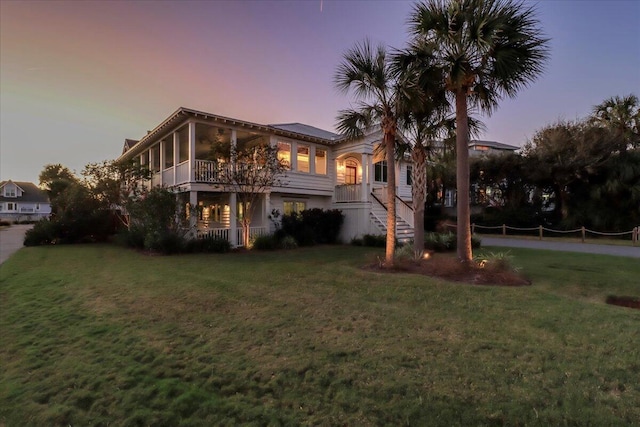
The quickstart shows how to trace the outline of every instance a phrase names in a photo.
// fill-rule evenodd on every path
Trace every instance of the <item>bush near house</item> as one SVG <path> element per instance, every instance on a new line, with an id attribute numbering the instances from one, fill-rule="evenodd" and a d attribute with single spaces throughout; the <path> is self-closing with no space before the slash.
<path id="1" fill-rule="evenodd" d="M 440 252 L 456 251 L 457 247 L 457 239 L 456 234 L 448 232 L 450 233 L 425 233 L 425 249 Z M 472 248 L 476 249 L 481 247 L 481 240 L 475 236 L 472 236 Z"/>
<path id="2" fill-rule="evenodd" d="M 283 215 L 280 227 L 276 232 L 275 235 L 278 240 L 282 240 L 286 236 L 292 236 L 299 246 L 309 246 L 317 244 L 331 244 L 337 242 L 340 231 L 344 218 L 340 210 L 325 210 L 316 208 L 302 211 L 301 213 L 295 213 Z"/>

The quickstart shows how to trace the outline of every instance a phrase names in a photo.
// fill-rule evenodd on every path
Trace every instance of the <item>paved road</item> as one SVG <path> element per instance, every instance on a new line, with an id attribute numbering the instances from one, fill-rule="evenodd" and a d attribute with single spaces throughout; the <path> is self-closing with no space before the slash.
<path id="1" fill-rule="evenodd" d="M 595 244 L 574 243 L 551 241 L 545 241 L 509 238 L 482 237 L 482 246 L 492 246 L 513 247 L 575 252 L 622 256 L 640 258 L 640 247 L 607 245 Z"/>
<path id="2" fill-rule="evenodd" d="M 4 263 L 14 252 L 23 247 L 24 233 L 34 225 L 18 224 L 20 225 L 14 225 L 0 229 L 0 264 Z"/>

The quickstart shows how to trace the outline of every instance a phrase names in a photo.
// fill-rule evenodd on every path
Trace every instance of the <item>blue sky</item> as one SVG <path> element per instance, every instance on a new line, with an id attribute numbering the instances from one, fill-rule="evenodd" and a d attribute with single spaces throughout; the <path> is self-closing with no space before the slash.
<path id="1" fill-rule="evenodd" d="M 407 41 L 406 23 L 414 2 L 396 1 L 311 1 L 187 2 L 0 1 L 0 178 L 37 182 L 38 174 L 46 163 L 61 163 L 79 172 L 85 164 L 118 157 L 125 138 L 138 139 L 181 106 L 260 123 L 301 122 L 333 131 L 337 111 L 350 106 L 350 99 L 333 88 L 332 77 L 344 51 L 365 38 L 399 48 Z M 551 39 L 551 57 L 544 74 L 514 99 L 505 99 L 490 118 L 482 117 L 488 127 L 482 138 L 520 146 L 538 129 L 559 119 L 571 119 L 586 116 L 593 106 L 614 95 L 640 94 L 640 1 L 534 1 L 544 34 Z"/>

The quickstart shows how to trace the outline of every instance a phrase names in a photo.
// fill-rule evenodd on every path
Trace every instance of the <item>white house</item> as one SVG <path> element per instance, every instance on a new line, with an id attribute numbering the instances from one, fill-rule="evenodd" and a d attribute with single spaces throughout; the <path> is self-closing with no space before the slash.
<path id="1" fill-rule="evenodd" d="M 0 219 L 13 221 L 34 220 L 38 220 L 47 217 L 51 214 L 51 209 L 49 200 L 47 194 L 31 182 L 16 182 L 10 180 L 0 182 Z"/>
<path id="2" fill-rule="evenodd" d="M 220 150 L 242 149 L 266 143 L 278 149 L 278 157 L 290 164 L 283 185 L 272 188 L 261 197 L 251 222 L 251 236 L 273 231 L 273 225 L 269 218 L 274 209 L 285 214 L 311 208 L 340 209 L 345 217 L 341 235 L 343 242 L 364 234 L 380 234 L 386 232 L 385 190 L 388 167 L 381 150 L 375 150 L 382 140 L 381 130 L 373 130 L 360 139 L 349 140 L 331 132 L 298 123 L 264 125 L 184 108 L 180 108 L 138 141 L 126 139 L 120 160 L 133 159 L 148 166 L 153 173 L 149 186 L 168 186 L 178 192 L 186 203 L 200 206 L 197 225 L 199 234 L 211 234 L 225 238 L 235 245 L 241 243 L 241 229 L 238 219 L 240 215 L 237 194 L 223 190 L 217 179 L 220 168 L 226 167 L 219 157 Z M 403 160 L 394 162 L 397 179 L 397 231 L 399 240 L 413 238 L 413 213 L 410 207 L 411 201 L 410 164 Z"/>

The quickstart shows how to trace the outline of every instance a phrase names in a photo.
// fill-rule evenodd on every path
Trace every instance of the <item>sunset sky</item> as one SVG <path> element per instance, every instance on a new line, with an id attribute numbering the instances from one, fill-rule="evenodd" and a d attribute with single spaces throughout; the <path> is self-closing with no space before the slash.
<path id="1" fill-rule="evenodd" d="M 125 138 L 138 139 L 181 106 L 263 124 L 290 122 L 300 122 L 333 131 L 337 111 L 349 107 L 351 99 L 335 90 L 332 78 L 344 52 L 365 37 L 395 47 L 403 47 L 407 39 L 406 21 L 415 2 L 393 1 L 179 1 L 100 1 L 0 1 L 0 178 L 36 182 L 45 163 L 61 163 L 80 173 L 86 163 L 118 158 Z M 594 105 L 613 95 L 640 94 L 640 1 L 559 1 L 535 2 L 542 29 L 551 40 L 551 58 L 543 75 L 515 99 L 503 101 L 491 118 L 482 118 L 488 127 L 482 138 L 520 146 L 541 127 L 560 118 L 570 119 L 586 116 Z"/>

